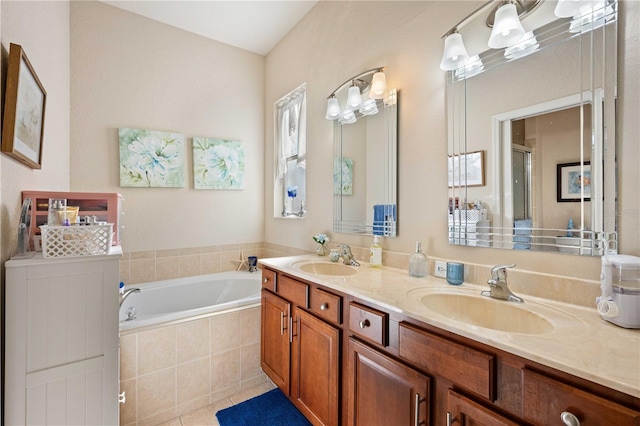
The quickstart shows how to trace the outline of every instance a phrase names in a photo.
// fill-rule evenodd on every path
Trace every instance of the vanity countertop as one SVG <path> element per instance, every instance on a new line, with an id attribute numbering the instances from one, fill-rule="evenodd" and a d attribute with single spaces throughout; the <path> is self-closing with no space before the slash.
<path id="1" fill-rule="evenodd" d="M 530 296 L 525 296 L 525 301 L 520 307 L 548 319 L 554 326 L 553 331 L 540 334 L 524 334 L 493 330 L 468 324 L 437 313 L 425 307 L 419 300 L 425 295 L 447 293 L 465 295 L 476 295 L 489 287 L 465 283 L 460 286 L 451 286 L 443 279 L 430 276 L 419 278 L 410 277 L 407 272 L 389 267 L 371 268 L 366 262 L 357 268 L 357 273 L 346 276 L 319 275 L 302 271 L 293 264 L 308 261 L 329 261 L 314 255 L 260 259 L 262 265 L 361 299 L 434 326 L 559 370 L 566 372 L 636 397 L 640 397 L 640 330 L 624 329 L 601 319 L 595 308 L 587 308 Z M 513 302 L 496 301 L 518 305 Z"/>

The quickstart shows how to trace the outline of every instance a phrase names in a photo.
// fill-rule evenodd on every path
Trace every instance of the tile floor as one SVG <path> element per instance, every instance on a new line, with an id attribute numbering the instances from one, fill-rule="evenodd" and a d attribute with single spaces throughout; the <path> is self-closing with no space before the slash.
<path id="1" fill-rule="evenodd" d="M 247 389 L 239 393 L 211 404 L 207 406 L 164 423 L 157 426 L 219 426 L 215 413 L 220 410 L 240 403 L 269 391 L 275 388 L 274 384 L 270 381 L 251 388 Z"/>

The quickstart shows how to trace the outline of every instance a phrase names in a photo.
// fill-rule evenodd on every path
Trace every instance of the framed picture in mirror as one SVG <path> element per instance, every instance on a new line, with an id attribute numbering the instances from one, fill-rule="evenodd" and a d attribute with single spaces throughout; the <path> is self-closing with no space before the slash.
<path id="1" fill-rule="evenodd" d="M 1 150 L 3 152 L 24 164 L 34 169 L 41 169 L 46 92 L 21 46 L 11 42 L 8 61 Z"/>
<path id="2" fill-rule="evenodd" d="M 557 166 L 557 202 L 571 202 L 590 201 L 591 191 L 591 169 L 590 162 L 586 161 L 583 166 L 578 162 L 559 164 Z"/>
<path id="3" fill-rule="evenodd" d="M 448 188 L 464 186 L 469 187 L 485 185 L 484 160 L 484 151 L 477 151 L 458 155 L 453 155 L 448 157 Z"/>

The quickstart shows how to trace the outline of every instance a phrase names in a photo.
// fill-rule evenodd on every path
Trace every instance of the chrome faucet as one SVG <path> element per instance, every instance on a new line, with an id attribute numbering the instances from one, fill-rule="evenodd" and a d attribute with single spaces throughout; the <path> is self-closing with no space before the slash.
<path id="1" fill-rule="evenodd" d="M 360 266 L 360 265 L 355 259 L 351 251 L 351 249 L 349 245 L 340 245 L 341 250 L 340 254 L 340 258 L 342 258 L 344 263 L 345 264 L 353 266 Z"/>
<path id="2" fill-rule="evenodd" d="M 523 299 L 513 294 L 508 287 L 507 282 L 507 273 L 506 269 L 515 267 L 515 263 L 510 265 L 497 265 L 492 268 L 491 272 L 492 278 L 488 280 L 487 284 L 490 286 L 490 290 L 481 292 L 482 295 L 509 301 L 523 303 Z"/>
<path id="3" fill-rule="evenodd" d="M 126 290 L 120 292 L 119 303 L 119 307 L 121 307 L 126 298 L 133 293 L 137 293 L 140 292 L 140 289 L 136 288 L 130 288 Z"/>

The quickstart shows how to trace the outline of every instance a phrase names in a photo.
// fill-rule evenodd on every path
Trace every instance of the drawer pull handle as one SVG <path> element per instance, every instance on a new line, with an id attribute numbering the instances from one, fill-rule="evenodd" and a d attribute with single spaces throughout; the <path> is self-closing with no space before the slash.
<path id="1" fill-rule="evenodd" d="M 415 410 L 414 414 L 415 416 L 414 425 L 417 426 L 424 424 L 424 423 L 420 418 L 420 404 L 425 401 L 425 399 L 421 399 L 420 394 L 416 392 L 415 399 Z"/>
<path id="2" fill-rule="evenodd" d="M 366 319 L 364 320 L 359 322 L 359 326 L 362 330 L 363 329 L 370 326 L 370 323 L 368 319 Z"/>
<path id="3" fill-rule="evenodd" d="M 264 283 L 267 283 L 269 280 L 266 276 L 263 280 Z"/>
<path id="4" fill-rule="evenodd" d="M 561 419 L 564 425 L 569 426 L 579 426 L 580 422 L 577 417 L 573 414 L 567 411 L 561 413 Z"/>
<path id="5" fill-rule="evenodd" d="M 329 308 L 328 303 L 323 303 L 320 307 L 320 309 L 324 311 L 325 310 L 327 310 Z"/>
<path id="6" fill-rule="evenodd" d="M 456 420 L 453 416 L 452 413 L 448 412 L 446 414 L 446 426 L 452 426 L 453 424 Z"/>

